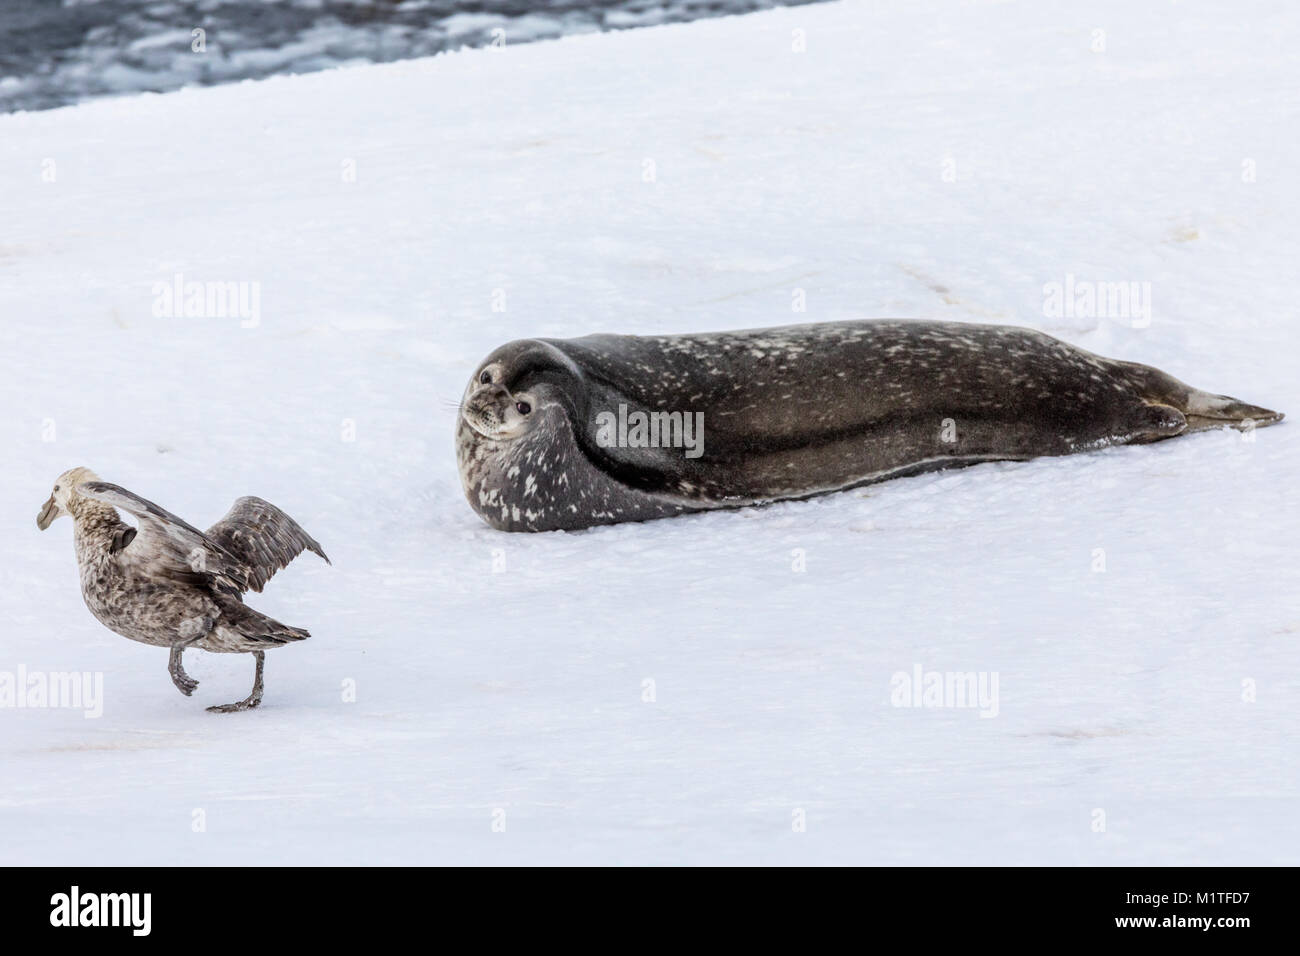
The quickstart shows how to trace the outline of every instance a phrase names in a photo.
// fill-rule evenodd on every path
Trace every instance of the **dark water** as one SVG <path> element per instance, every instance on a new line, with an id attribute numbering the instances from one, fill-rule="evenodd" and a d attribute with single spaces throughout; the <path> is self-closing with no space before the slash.
<path id="1" fill-rule="evenodd" d="M 669 23 L 815 1 L 811 0 L 532 0 L 350 0 L 0 0 L 0 112 L 51 108 L 102 95 L 169 90 L 192 84 L 206 85 L 289 72 L 302 73 L 355 62 L 380 62 L 430 55 L 443 50 L 501 42 L 512 44 L 568 34 Z M 192 51 L 194 29 L 203 29 L 206 51 Z"/>

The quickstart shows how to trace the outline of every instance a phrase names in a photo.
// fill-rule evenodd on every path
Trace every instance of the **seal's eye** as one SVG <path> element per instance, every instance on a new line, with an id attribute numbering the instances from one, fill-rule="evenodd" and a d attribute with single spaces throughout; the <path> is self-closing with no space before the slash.
<path id="1" fill-rule="evenodd" d="M 492 380 L 491 372 L 484 370 L 479 377 L 479 382 L 483 384 L 490 384 Z"/>
<path id="2" fill-rule="evenodd" d="M 55 491 L 53 492 L 58 492 L 60 489 L 60 485 L 56 485 L 53 490 Z"/>
<path id="3" fill-rule="evenodd" d="M 528 415 L 531 411 L 531 404 L 521 401 L 515 405 L 517 411 L 522 415 Z"/>

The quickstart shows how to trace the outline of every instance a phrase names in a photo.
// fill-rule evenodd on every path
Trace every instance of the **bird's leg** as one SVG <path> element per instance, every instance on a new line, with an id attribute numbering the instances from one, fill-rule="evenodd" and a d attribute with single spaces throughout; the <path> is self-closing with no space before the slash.
<path id="1" fill-rule="evenodd" d="M 177 689 L 186 696 L 190 696 L 200 683 L 186 673 L 182 665 L 183 650 L 204 637 L 211 630 L 214 623 L 213 619 L 205 617 L 183 620 L 179 628 L 179 637 L 171 647 L 169 661 L 169 673 Z"/>
<path id="2" fill-rule="evenodd" d="M 221 713 L 231 713 L 255 708 L 260 704 L 263 693 L 263 683 L 264 651 L 254 651 L 256 661 L 255 678 L 254 684 L 249 696 L 241 701 L 229 704 L 207 707 L 208 712 Z"/>
<path id="3" fill-rule="evenodd" d="M 182 657 L 183 651 L 189 642 L 181 642 L 171 646 L 169 661 L 169 673 L 177 689 L 185 696 L 190 696 L 200 683 L 188 675 L 182 665 Z"/>

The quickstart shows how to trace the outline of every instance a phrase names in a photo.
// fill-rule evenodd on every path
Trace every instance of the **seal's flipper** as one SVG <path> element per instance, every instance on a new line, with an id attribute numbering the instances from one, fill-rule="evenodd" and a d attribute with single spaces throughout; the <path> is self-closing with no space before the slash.
<path id="1" fill-rule="evenodd" d="M 1262 427 L 1280 422 L 1284 417 L 1284 413 L 1248 404 L 1230 396 L 1216 395 L 1199 390 L 1192 390 L 1188 400 L 1187 415 L 1188 431 L 1196 431 L 1219 428 L 1226 426 L 1244 430 L 1256 427 Z"/>
<path id="2" fill-rule="evenodd" d="M 1187 430 L 1188 421 L 1181 411 L 1169 405 L 1151 402 L 1144 402 L 1135 410 L 1130 426 L 1132 430 L 1126 440 L 1131 443 L 1145 443 L 1173 437 Z"/>
<path id="3" fill-rule="evenodd" d="M 1275 424 L 1285 418 L 1283 413 L 1246 403 L 1230 396 L 1213 394 L 1193 387 L 1158 369 L 1137 363 L 1122 363 L 1129 371 L 1139 392 L 1148 403 L 1169 405 L 1177 409 L 1185 416 L 1188 432 L 1220 428 L 1227 426 L 1243 430 Z"/>

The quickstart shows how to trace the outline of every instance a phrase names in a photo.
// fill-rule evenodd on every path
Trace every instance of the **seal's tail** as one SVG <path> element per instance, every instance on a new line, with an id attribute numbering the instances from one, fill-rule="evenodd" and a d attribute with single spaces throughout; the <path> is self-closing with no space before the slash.
<path id="1" fill-rule="evenodd" d="M 1172 406 L 1185 416 L 1187 424 L 1186 431 L 1196 431 L 1220 428 L 1226 426 L 1244 430 L 1278 423 L 1285 417 L 1283 413 L 1247 403 L 1230 396 L 1215 394 L 1191 387 L 1158 369 L 1132 363 L 1138 374 L 1139 387 L 1147 401 Z"/>
<path id="2" fill-rule="evenodd" d="M 1230 396 L 1217 395 L 1196 389 L 1191 389 L 1186 406 L 1183 410 L 1188 423 L 1188 432 L 1229 426 L 1240 429 L 1262 427 L 1280 422 L 1285 417 L 1283 413 L 1246 403 Z"/>

